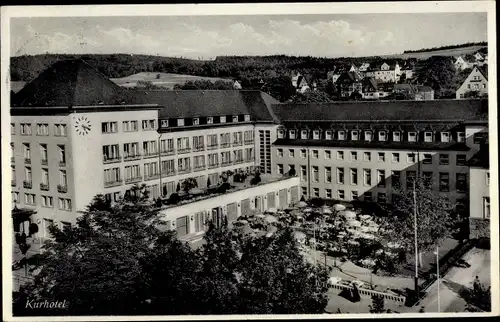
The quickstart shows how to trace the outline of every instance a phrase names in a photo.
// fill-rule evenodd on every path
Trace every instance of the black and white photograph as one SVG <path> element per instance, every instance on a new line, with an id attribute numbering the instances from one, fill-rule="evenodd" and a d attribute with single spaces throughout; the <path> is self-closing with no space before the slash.
<path id="1" fill-rule="evenodd" d="M 219 319 L 385 317 L 495 316 L 499 314 L 499 252 L 495 1 L 440 1 L 420 2 L 158 5 L 1 7 L 2 77 L 1 132 L 2 146 L 3 299 L 4 321 L 59 321 Z"/>

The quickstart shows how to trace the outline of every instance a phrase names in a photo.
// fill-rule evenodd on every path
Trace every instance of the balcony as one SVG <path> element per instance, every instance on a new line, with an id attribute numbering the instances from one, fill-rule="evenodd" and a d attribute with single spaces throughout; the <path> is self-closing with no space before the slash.
<path id="1" fill-rule="evenodd" d="M 245 145 L 253 145 L 254 144 L 254 140 L 246 140 L 244 141 Z"/>
<path id="2" fill-rule="evenodd" d="M 161 171 L 161 177 L 167 177 L 176 175 L 176 171 L 175 170 L 171 170 L 163 169 Z"/>
<path id="3" fill-rule="evenodd" d="M 24 160 L 25 164 L 31 164 L 31 159 L 29 158 L 25 158 Z"/>
<path id="4" fill-rule="evenodd" d="M 206 169 L 206 166 L 205 165 L 201 165 L 199 166 L 195 166 L 194 169 L 195 173 L 197 171 L 202 171 Z"/>
<path id="5" fill-rule="evenodd" d="M 236 141 L 232 143 L 233 148 L 234 147 L 238 146 L 242 146 L 243 145 L 242 141 Z"/>
<path id="6" fill-rule="evenodd" d="M 106 164 L 121 162 L 122 158 L 119 156 L 107 157 L 109 156 L 103 156 L 103 163 Z"/>
<path id="7" fill-rule="evenodd" d="M 23 187 L 26 189 L 32 189 L 32 181 L 23 181 Z"/>
<path id="8" fill-rule="evenodd" d="M 244 160 L 242 159 L 240 160 L 236 160 L 235 159 L 234 164 L 239 164 L 244 163 Z"/>
<path id="9" fill-rule="evenodd" d="M 18 184 L 17 183 L 16 180 L 11 180 L 11 186 L 14 187 Z"/>
<path id="10" fill-rule="evenodd" d="M 42 159 L 41 161 L 41 165 L 48 165 L 48 160 L 46 159 Z"/>
<path id="11" fill-rule="evenodd" d="M 161 155 L 163 156 L 167 156 L 174 155 L 175 153 L 175 149 L 169 149 L 171 150 L 167 150 L 161 151 Z"/>
<path id="12" fill-rule="evenodd" d="M 187 147 L 189 148 L 185 148 L 179 149 L 177 151 L 178 154 L 182 154 L 189 153 L 191 152 L 191 148 Z"/>
<path id="13" fill-rule="evenodd" d="M 45 191 L 49 191 L 49 184 L 41 183 L 40 184 L 40 190 Z"/>
<path id="14" fill-rule="evenodd" d="M 195 151 L 204 151 L 205 149 L 205 147 L 203 146 L 197 146 L 199 147 L 195 147 L 194 150 Z"/>
<path id="15" fill-rule="evenodd" d="M 225 162 L 221 162 L 221 166 L 223 167 L 226 166 L 230 166 L 232 163 L 232 161 L 223 161 Z"/>
<path id="16" fill-rule="evenodd" d="M 57 191 L 60 193 L 67 193 L 67 185 L 59 185 L 61 184 L 57 185 Z"/>
<path id="17" fill-rule="evenodd" d="M 143 154 L 143 158 L 146 159 L 153 158 L 157 158 L 159 154 L 158 152 L 146 152 Z"/>
<path id="18" fill-rule="evenodd" d="M 15 163 L 15 157 L 11 157 L 11 163 Z"/>
<path id="19" fill-rule="evenodd" d="M 138 177 L 127 178 L 125 179 L 125 183 L 127 184 L 136 183 L 142 181 L 142 176 L 136 176 Z"/>
<path id="20" fill-rule="evenodd" d="M 139 154 L 136 154 L 132 155 L 127 155 L 123 157 L 123 160 L 126 161 L 130 161 L 137 160 L 141 159 L 141 155 Z"/>
<path id="21" fill-rule="evenodd" d="M 182 169 L 178 169 L 178 174 L 187 173 L 191 172 L 191 168 L 190 167 L 188 168 Z"/>
<path id="22" fill-rule="evenodd" d="M 149 174 L 144 176 L 144 179 L 145 181 L 157 179 L 160 177 L 159 173 L 155 173 L 157 174 Z"/>
<path id="23" fill-rule="evenodd" d="M 124 180 L 119 179 L 118 180 L 106 182 L 104 182 L 104 187 L 107 188 L 114 187 L 122 185 L 123 181 Z"/>
<path id="24" fill-rule="evenodd" d="M 218 144 L 212 144 L 214 145 L 209 145 L 207 146 L 207 150 L 211 150 L 218 149 Z"/>
<path id="25" fill-rule="evenodd" d="M 60 167 L 65 167 L 66 166 L 66 162 L 64 161 L 60 161 L 59 164 Z"/>
<path id="26" fill-rule="evenodd" d="M 221 143 L 220 146 L 220 148 L 226 148 L 230 147 L 230 143 Z"/>
<path id="27" fill-rule="evenodd" d="M 211 169 L 219 167 L 219 164 L 217 163 L 213 164 L 209 164 L 208 166 L 208 169 Z"/>

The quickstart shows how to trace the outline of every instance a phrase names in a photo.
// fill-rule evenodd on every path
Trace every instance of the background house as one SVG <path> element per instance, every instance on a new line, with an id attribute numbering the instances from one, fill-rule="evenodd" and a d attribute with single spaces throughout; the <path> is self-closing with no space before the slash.
<path id="1" fill-rule="evenodd" d="M 456 92 L 456 99 L 461 99 L 471 97 L 479 97 L 488 94 L 488 88 L 487 69 L 482 67 L 474 66 L 471 72 Z"/>

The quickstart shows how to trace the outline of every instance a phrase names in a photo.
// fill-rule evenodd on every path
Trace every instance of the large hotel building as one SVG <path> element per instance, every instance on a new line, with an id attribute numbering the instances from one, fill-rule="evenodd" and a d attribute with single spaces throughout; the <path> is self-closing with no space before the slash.
<path id="1" fill-rule="evenodd" d="M 188 202 L 163 207 L 159 210 L 169 222 L 169 228 L 177 231 L 183 239 L 197 239 L 204 233 L 203 221 L 208 217 L 218 221 L 224 215 L 230 220 L 255 209 L 283 208 L 298 200 L 301 196 L 350 201 L 356 199 L 390 203 L 391 187 L 396 180 L 403 183 L 418 175 L 434 179 L 436 193 L 448 194 L 454 201 L 470 206 L 470 217 L 489 219 L 489 196 L 487 188 L 476 191 L 468 191 L 472 180 L 472 160 L 483 169 L 474 172 L 474 176 L 487 176 L 489 172 L 478 159 L 485 159 L 481 149 L 487 139 L 488 121 L 487 102 L 479 100 L 450 100 L 317 104 L 281 104 L 267 94 L 257 91 L 151 91 L 127 90 L 118 86 L 83 61 L 69 60 L 56 62 L 16 94 L 11 93 L 11 133 L 12 201 L 17 213 L 31 213 L 13 220 L 15 231 L 25 231 L 30 222 L 38 223 L 40 237 L 48 237 L 47 227 L 52 223 L 61 226 L 74 224 L 78 215 L 96 194 L 102 194 L 112 202 L 129 193 L 132 185 L 146 183 L 152 198 L 169 197 L 186 178 L 195 178 L 200 189 L 219 184 L 222 173 L 228 171 L 251 171 L 258 168 L 262 174 L 262 182 L 256 186 L 234 184 L 235 188 L 224 194 L 204 196 Z M 287 176 L 290 168 L 295 168 L 296 176 Z M 482 194 L 472 198 L 469 193 Z"/>

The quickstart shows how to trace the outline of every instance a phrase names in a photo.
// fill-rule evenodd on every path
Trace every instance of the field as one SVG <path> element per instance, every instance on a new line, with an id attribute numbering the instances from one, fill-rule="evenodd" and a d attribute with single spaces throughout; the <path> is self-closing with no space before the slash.
<path id="1" fill-rule="evenodd" d="M 119 78 L 112 78 L 111 80 L 117 84 L 124 87 L 132 87 L 136 85 L 138 81 L 151 81 L 154 85 L 161 86 L 167 88 L 172 89 L 176 84 L 183 85 L 188 81 L 204 80 L 208 80 L 214 82 L 218 80 L 227 81 L 231 81 L 231 80 L 219 78 L 187 75 L 166 73 L 145 72 L 142 72 L 125 77 Z"/>
<path id="2" fill-rule="evenodd" d="M 386 58 L 393 58 L 408 59 L 412 58 L 421 59 L 426 59 L 432 56 L 459 56 L 468 54 L 472 54 L 482 48 L 487 46 L 471 46 L 469 47 L 457 48 L 451 49 L 431 51 L 424 52 L 410 53 L 401 54 L 393 55 L 386 55 L 381 57 Z"/>

